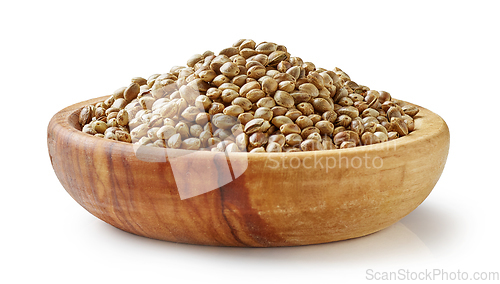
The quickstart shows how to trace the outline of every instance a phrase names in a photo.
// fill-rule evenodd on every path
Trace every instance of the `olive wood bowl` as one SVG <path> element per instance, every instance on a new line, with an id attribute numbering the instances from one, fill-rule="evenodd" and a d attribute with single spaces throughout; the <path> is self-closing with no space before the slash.
<path id="1" fill-rule="evenodd" d="M 48 126 L 48 146 L 51 163 L 60 182 L 73 199 L 92 214 L 105 222 L 122 230 L 145 237 L 182 243 L 222 246 L 259 247 L 292 246 L 323 243 L 365 236 L 383 229 L 395 223 L 419 206 L 430 193 L 441 175 L 447 158 L 449 146 L 449 130 L 442 118 L 421 106 L 415 120 L 415 130 L 406 136 L 384 143 L 347 149 L 307 152 L 275 153 L 220 153 L 144 147 L 137 148 L 132 144 L 95 137 L 81 132 L 78 117 L 82 106 L 103 101 L 105 96 L 72 105 L 55 114 Z"/>

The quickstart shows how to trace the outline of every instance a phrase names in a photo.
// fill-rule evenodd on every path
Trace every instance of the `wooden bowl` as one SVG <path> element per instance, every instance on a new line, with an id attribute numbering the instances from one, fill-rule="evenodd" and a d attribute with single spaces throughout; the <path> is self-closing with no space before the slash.
<path id="1" fill-rule="evenodd" d="M 78 203 L 96 217 L 124 231 L 151 238 L 183 243 L 223 246 L 260 247 L 291 246 L 323 243 L 365 236 L 390 226 L 411 212 L 428 196 L 440 177 L 447 158 L 449 146 L 449 131 L 445 122 L 437 115 L 422 107 L 415 118 L 415 131 L 407 136 L 381 144 L 339 150 L 287 153 L 234 153 L 230 154 L 145 147 L 137 148 L 131 144 L 94 137 L 81 132 L 78 122 L 79 111 L 85 105 L 103 101 L 104 97 L 75 104 L 60 111 L 51 120 L 48 127 L 48 148 L 53 168 L 63 187 Z"/>

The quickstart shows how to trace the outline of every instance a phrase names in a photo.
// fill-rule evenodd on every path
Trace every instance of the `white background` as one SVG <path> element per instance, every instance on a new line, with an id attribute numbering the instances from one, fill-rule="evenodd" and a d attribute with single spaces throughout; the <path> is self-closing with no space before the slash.
<path id="1" fill-rule="evenodd" d="M 0 267 L 0 283 L 360 283 L 380 272 L 402 269 L 417 273 L 437 269 L 447 272 L 467 272 L 470 278 L 474 272 L 500 271 L 499 259 L 499 153 L 498 138 L 500 55 L 498 1 L 179 1 L 175 3 L 163 1 L 4 1 L 0 4 L 1 58 L 1 98 L 2 194 L 0 198 L 1 233 L 0 246 L 3 263 Z M 49 120 L 60 109 L 80 101 L 109 94 L 115 89 L 128 83 L 131 77 L 167 72 L 172 65 L 183 65 L 188 57 L 208 49 L 217 52 L 240 38 L 250 38 L 256 41 L 271 41 L 286 45 L 291 53 L 324 68 L 341 67 L 355 81 L 373 89 L 389 91 L 393 96 L 428 108 L 444 118 L 451 131 L 451 147 L 446 167 L 438 183 L 426 201 L 412 213 L 388 229 L 363 238 L 321 245 L 287 248 L 253 249 L 204 247 L 151 240 L 123 232 L 102 222 L 80 207 L 63 189 L 52 170 L 46 144 L 46 131 Z"/>

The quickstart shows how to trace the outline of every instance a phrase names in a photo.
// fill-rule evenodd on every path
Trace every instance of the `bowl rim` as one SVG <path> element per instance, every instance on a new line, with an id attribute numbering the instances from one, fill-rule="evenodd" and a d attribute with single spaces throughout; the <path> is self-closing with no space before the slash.
<path id="1" fill-rule="evenodd" d="M 393 140 L 377 144 L 357 146 L 352 148 L 325 150 L 294 152 L 267 152 L 263 153 L 235 152 L 229 153 L 233 157 L 244 157 L 249 160 L 267 157 L 270 155 L 277 157 L 283 156 L 294 157 L 301 159 L 314 155 L 327 156 L 335 154 L 351 155 L 359 153 L 374 153 L 391 148 L 402 148 L 424 140 L 431 139 L 439 135 L 444 131 L 448 129 L 446 122 L 438 115 L 427 109 L 418 105 L 401 100 L 398 100 L 405 104 L 418 107 L 419 111 L 414 118 L 415 129 L 407 135 Z M 92 136 L 83 132 L 74 125 L 79 125 L 78 120 L 79 112 L 84 106 L 101 102 L 110 96 L 102 96 L 73 104 L 62 109 L 54 115 L 49 126 L 53 123 L 58 124 L 63 128 L 72 132 L 72 134 L 77 136 L 73 138 L 84 140 L 93 139 L 100 139 L 100 145 L 105 146 L 120 147 L 121 151 L 135 153 L 134 148 L 134 144 L 125 142 L 106 139 Z M 176 153 L 181 155 L 187 151 L 196 151 L 198 156 L 213 156 L 224 152 L 219 152 L 177 149 L 168 148 L 169 154 Z M 150 147 L 151 151 L 160 151 L 166 154 L 167 148 Z"/>

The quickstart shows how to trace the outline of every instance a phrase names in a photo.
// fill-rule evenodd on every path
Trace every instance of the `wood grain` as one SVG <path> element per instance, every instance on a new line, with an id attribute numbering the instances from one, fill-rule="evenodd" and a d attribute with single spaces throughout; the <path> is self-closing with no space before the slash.
<path id="1" fill-rule="evenodd" d="M 176 242 L 220 246 L 265 247 L 316 244 L 364 236 L 388 227 L 415 209 L 429 194 L 437 182 L 444 168 L 449 148 L 449 131 L 445 122 L 437 115 L 422 107 L 414 122 L 416 130 L 409 135 L 387 143 L 341 150 L 294 153 L 235 153 L 228 157 L 220 153 L 200 152 L 186 154 L 185 150 L 172 150 L 149 148 L 137 155 L 132 144 L 98 138 L 82 133 L 78 124 L 78 113 L 84 105 L 104 100 L 105 96 L 73 105 L 58 112 L 48 125 L 48 149 L 54 171 L 66 191 L 82 206 L 96 217 L 124 231 L 151 238 Z M 181 199 L 180 191 L 185 196 L 195 197 Z"/>

